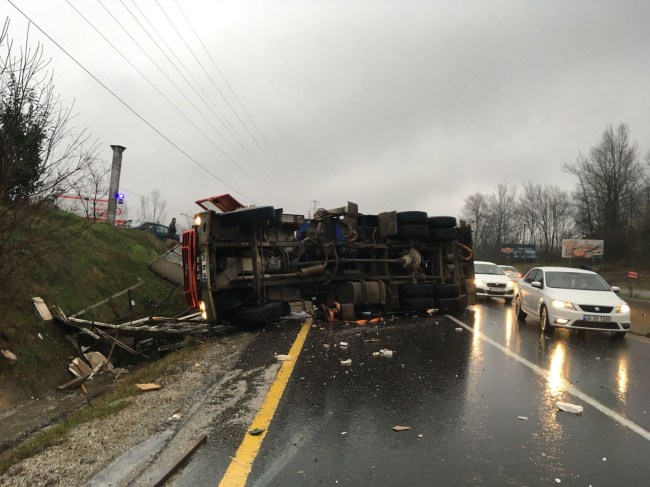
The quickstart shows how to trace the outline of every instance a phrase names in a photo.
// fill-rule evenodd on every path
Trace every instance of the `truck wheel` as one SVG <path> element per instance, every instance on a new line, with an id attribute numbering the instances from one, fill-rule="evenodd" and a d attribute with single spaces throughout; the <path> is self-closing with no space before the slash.
<path id="1" fill-rule="evenodd" d="M 434 241 L 452 241 L 458 239 L 458 233 L 456 228 L 443 228 L 445 229 L 438 228 L 434 228 L 430 230 L 430 239 Z"/>
<path id="2" fill-rule="evenodd" d="M 424 225 L 409 224 L 407 225 L 398 225 L 398 236 L 405 238 L 409 238 L 425 240 L 429 239 L 429 230 L 428 226 Z"/>
<path id="3" fill-rule="evenodd" d="M 459 297 L 460 293 L 460 286 L 453 284 L 444 284 L 435 286 L 435 298 L 455 298 Z"/>
<path id="4" fill-rule="evenodd" d="M 224 213 L 219 215 L 221 223 L 225 226 L 230 226 L 248 224 L 269 220 L 275 218 L 276 216 L 274 207 L 270 206 L 264 206 L 260 207 L 256 207 L 244 208 Z"/>
<path id="5" fill-rule="evenodd" d="M 398 287 L 398 294 L 400 299 L 409 298 L 413 298 L 434 297 L 434 290 L 433 286 L 425 284 L 406 284 Z"/>
<path id="6" fill-rule="evenodd" d="M 408 298 L 400 299 L 400 309 L 404 311 L 424 311 L 435 307 L 435 302 L 434 298 L 430 297 L 426 297 L 422 298 Z"/>
<path id="7" fill-rule="evenodd" d="M 232 323 L 236 325 L 253 325 L 276 319 L 287 314 L 288 312 L 286 303 L 282 301 L 271 301 L 259 306 L 237 310 L 232 314 L 231 319 Z"/>
<path id="8" fill-rule="evenodd" d="M 409 224 L 422 225 L 422 224 L 426 225 L 428 217 L 427 213 L 422 211 L 406 211 L 402 212 L 396 212 L 397 223 L 402 225 Z"/>
<path id="9" fill-rule="evenodd" d="M 436 304 L 437 308 L 442 309 L 448 310 L 455 309 L 459 308 L 460 302 L 460 297 L 449 297 L 447 298 L 436 298 Z"/>
<path id="10" fill-rule="evenodd" d="M 449 216 L 434 216 L 428 218 L 427 222 L 429 227 L 433 229 L 437 229 L 454 228 L 456 227 L 457 221 L 455 217 Z"/>

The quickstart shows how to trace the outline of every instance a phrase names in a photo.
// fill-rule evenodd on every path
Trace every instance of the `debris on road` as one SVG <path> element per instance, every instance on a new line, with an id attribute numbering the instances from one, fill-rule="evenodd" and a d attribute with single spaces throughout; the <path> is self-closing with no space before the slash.
<path id="1" fill-rule="evenodd" d="M 381 349 L 378 353 L 377 351 L 378 356 L 382 357 L 389 358 L 393 357 L 394 351 L 387 349 Z"/>
<path id="2" fill-rule="evenodd" d="M 136 384 L 136 387 L 143 391 L 153 391 L 161 389 L 161 386 L 157 384 L 153 383 L 145 383 L 143 384 Z"/>
<path id="3" fill-rule="evenodd" d="M 563 411 L 572 413 L 577 414 L 582 414 L 583 410 L 584 410 L 583 406 L 578 405 L 570 403 L 558 401 L 556 404 L 556 407 Z"/>
<path id="4" fill-rule="evenodd" d="M 248 433 L 253 436 L 257 436 L 264 432 L 266 430 L 261 428 L 260 428 L 257 428 L 250 430 Z"/>
<path id="5" fill-rule="evenodd" d="M 463 331 L 462 327 L 456 327 L 455 330 L 457 332 L 461 332 Z"/>
<path id="6" fill-rule="evenodd" d="M 526 416 L 518 416 L 518 418 L 516 419 L 521 420 L 528 421 L 528 417 Z"/>
<path id="7" fill-rule="evenodd" d="M 342 366 L 350 366 L 352 363 L 352 359 L 348 359 L 346 360 L 341 360 L 340 362 Z"/>
<path id="8" fill-rule="evenodd" d="M 178 413 L 174 413 L 167 419 L 170 421 L 179 421 L 182 417 L 182 415 Z"/>
<path id="9" fill-rule="evenodd" d="M 364 343 L 378 343 L 381 341 L 377 338 L 372 338 L 368 339 L 364 339 Z"/>
<path id="10" fill-rule="evenodd" d="M 290 355 L 281 354 L 277 354 L 275 358 L 279 361 L 290 361 L 292 360 L 292 356 Z"/>
<path id="11" fill-rule="evenodd" d="M 418 438 L 423 438 L 423 434 L 418 434 Z"/>
<path id="12" fill-rule="evenodd" d="M 113 366 L 103 354 L 95 351 L 91 351 L 73 359 L 68 368 L 69 371 L 76 377 L 88 376 L 99 371 L 100 369 L 109 370 L 113 368 Z"/>
<path id="13" fill-rule="evenodd" d="M 348 347 L 348 343 L 347 342 L 343 342 L 343 341 L 339 343 L 340 347 Z"/>
<path id="14" fill-rule="evenodd" d="M 412 428 L 408 426 L 404 426 L 396 425 L 392 427 L 393 431 L 399 432 L 406 431 L 411 429 Z"/>
<path id="15" fill-rule="evenodd" d="M 560 482 L 561 484 L 561 480 L 559 478 L 555 478 L 555 482 L 559 484 Z"/>

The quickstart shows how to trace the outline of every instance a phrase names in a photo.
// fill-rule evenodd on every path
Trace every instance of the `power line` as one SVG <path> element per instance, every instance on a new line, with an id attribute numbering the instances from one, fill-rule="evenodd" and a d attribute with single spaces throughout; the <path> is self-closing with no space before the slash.
<path id="1" fill-rule="evenodd" d="M 58 43 L 16 5 L 12 0 L 7 0 L 22 16 L 32 24 L 56 46 L 65 54 L 77 65 L 90 76 L 116 99 L 126 108 L 182 154 L 196 165 L 212 176 L 226 186 L 247 199 L 256 204 L 254 200 L 229 184 L 217 176 L 187 153 L 143 117 L 134 109 L 123 100 L 114 92 L 78 61 L 65 49 Z"/>
<path id="2" fill-rule="evenodd" d="M 245 115 L 252 125 L 270 152 L 281 166 L 284 166 L 284 164 L 277 155 L 249 113 L 225 76 L 219 67 L 185 13 L 179 4 L 177 0 L 174 0 L 177 8 L 201 45 L 206 54 L 232 94 Z M 292 183 L 294 188 L 298 188 L 299 186 L 293 179 Z M 218 88 L 212 77 L 209 77 L 213 85 Z M 292 173 L 285 166 L 283 169 L 288 172 L 291 177 Z M 259 146 L 256 137 L 254 139 Z"/>
<path id="3" fill-rule="evenodd" d="M 239 166 L 226 152 L 222 150 L 216 142 L 211 138 L 192 120 L 168 97 L 138 68 L 86 17 L 68 0 L 64 0 L 71 6 L 97 33 L 144 79 L 148 82 L 151 87 L 155 90 L 182 116 L 222 154 L 226 157 L 227 160 L 237 168 L 243 171 L 247 177 L 255 181 L 260 188 L 264 189 L 244 168 Z"/>
<path id="4" fill-rule="evenodd" d="M 119 0 L 122 5 L 136 22 L 143 31 L 151 40 L 164 56 L 170 64 L 178 73 L 197 96 L 233 138 L 249 155 L 254 162 L 254 156 L 248 150 L 237 138 L 220 117 L 210 106 L 206 100 L 196 89 L 193 85 L 170 58 L 140 21 L 126 5 L 123 0 Z M 248 162 L 244 156 L 234 147 L 230 141 L 226 139 L 216 127 L 204 117 L 209 124 L 240 157 L 254 170 L 254 166 Z M 98 0 L 100 4 L 113 18 L 115 18 L 106 7 L 102 4 L 101 0 Z M 129 33 L 129 37 L 136 42 L 134 38 Z M 126 30 L 120 23 L 120 27 L 126 32 Z M 277 189 L 282 190 L 278 185 Z M 144 49 L 138 45 L 142 50 Z M 150 59 L 152 58 L 147 55 Z"/>
<path id="5" fill-rule="evenodd" d="M 221 97 L 244 128 L 262 151 L 262 154 L 268 158 L 268 153 L 264 151 L 248 129 L 239 115 L 234 109 L 219 87 L 218 87 L 197 56 L 192 48 L 187 42 L 184 37 L 158 0 L 155 1 L 157 5 L 184 45 L 211 82 Z M 272 177 L 274 174 L 268 167 L 267 170 Z M 234 126 L 228 121 L 228 124 L 235 130 Z M 247 143 L 246 145 L 249 149 L 253 150 Z M 221 114 L 227 119 L 224 114 L 220 111 Z M 273 167 L 273 162 L 269 159 Z M 135 0 L 131 0 L 133 1 L 135 4 Z"/>

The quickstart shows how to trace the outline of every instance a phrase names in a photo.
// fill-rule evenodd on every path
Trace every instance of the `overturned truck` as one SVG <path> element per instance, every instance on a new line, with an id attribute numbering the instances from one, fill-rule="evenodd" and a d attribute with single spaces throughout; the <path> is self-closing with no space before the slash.
<path id="1" fill-rule="evenodd" d="M 205 319 L 213 323 L 227 321 L 240 325 L 260 323 L 286 315 L 291 311 L 311 311 L 314 305 L 341 319 L 352 319 L 356 316 L 392 312 L 422 312 L 434 310 L 462 311 L 475 301 L 471 230 L 469 226 L 449 216 L 429 216 L 423 211 L 386 212 L 375 215 L 359 213 L 357 204 L 349 202 L 346 206 L 329 210 L 319 209 L 311 219 L 268 206 L 245 207 L 228 194 L 196 201 L 205 211 L 196 215 L 193 227 L 182 235 L 182 254 L 185 294 L 189 307 L 200 309 Z"/>

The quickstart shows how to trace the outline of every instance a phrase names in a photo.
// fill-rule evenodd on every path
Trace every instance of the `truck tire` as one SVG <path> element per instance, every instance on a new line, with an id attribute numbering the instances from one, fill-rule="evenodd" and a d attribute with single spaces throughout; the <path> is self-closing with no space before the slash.
<path id="1" fill-rule="evenodd" d="M 442 229 L 438 228 L 430 229 L 430 239 L 433 241 L 450 241 L 457 240 L 458 236 L 457 229 L 455 228 L 446 228 Z"/>
<path id="2" fill-rule="evenodd" d="M 225 226 L 229 226 L 251 224 L 268 220 L 270 220 L 276 217 L 275 209 L 271 206 L 263 206 L 261 207 L 257 207 L 243 208 L 229 212 L 224 213 L 219 215 L 221 223 Z"/>
<path id="3" fill-rule="evenodd" d="M 398 236 L 403 238 L 407 238 L 427 240 L 429 237 L 429 229 L 427 225 L 415 224 L 409 224 L 405 225 L 398 225 Z"/>
<path id="4" fill-rule="evenodd" d="M 436 298 L 444 299 L 449 298 L 455 298 L 459 297 L 460 293 L 460 286 L 453 284 L 444 284 L 435 286 L 434 293 Z"/>
<path id="5" fill-rule="evenodd" d="M 425 284 L 406 284 L 398 287 L 398 294 L 400 299 L 415 298 L 434 297 L 434 290 L 433 286 Z"/>
<path id="6" fill-rule="evenodd" d="M 427 221 L 430 228 L 435 229 L 455 228 L 457 223 L 456 218 L 451 216 L 432 216 L 434 217 L 429 217 Z"/>
<path id="7" fill-rule="evenodd" d="M 396 216 L 398 224 L 404 225 L 408 224 L 421 225 L 426 225 L 428 216 L 426 212 L 420 211 L 405 211 L 403 212 L 397 212 Z"/>
<path id="8" fill-rule="evenodd" d="M 232 314 L 231 318 L 232 324 L 245 326 L 258 324 L 276 319 L 287 314 L 288 312 L 286 303 L 282 301 L 271 301 L 262 305 L 250 308 L 245 308 L 237 310 Z"/>
<path id="9" fill-rule="evenodd" d="M 431 297 L 425 297 L 423 298 L 408 298 L 400 299 L 400 309 L 404 311 L 425 311 L 435 307 L 435 299 Z"/>
<path id="10" fill-rule="evenodd" d="M 460 297 L 450 297 L 448 298 L 436 298 L 436 308 L 441 309 L 447 310 L 458 309 L 460 306 Z"/>

